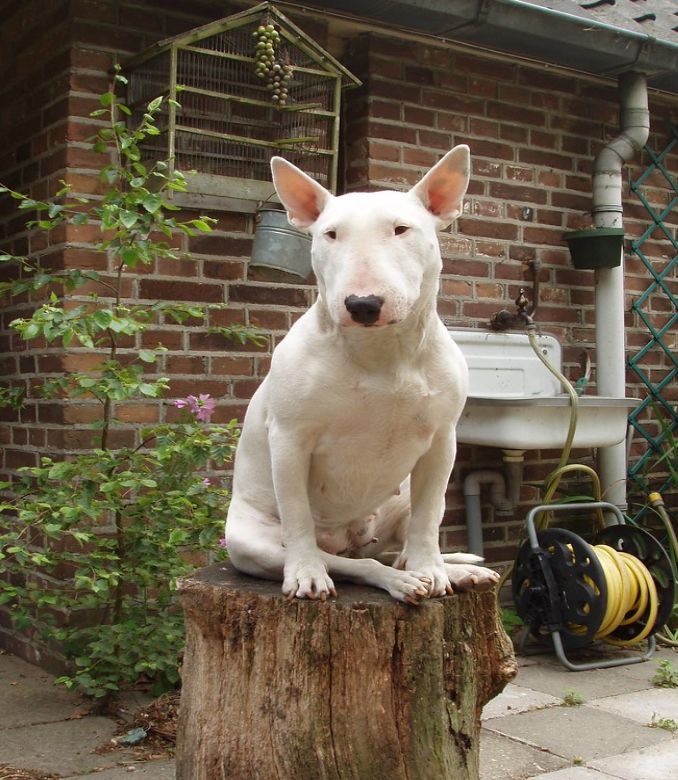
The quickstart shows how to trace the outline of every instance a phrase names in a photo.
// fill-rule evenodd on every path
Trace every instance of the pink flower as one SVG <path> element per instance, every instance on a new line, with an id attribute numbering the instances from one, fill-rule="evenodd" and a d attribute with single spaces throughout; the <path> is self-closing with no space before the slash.
<path id="1" fill-rule="evenodd" d="M 191 413 L 195 416 L 197 420 L 208 422 L 215 408 L 216 404 L 215 400 L 211 398 L 209 394 L 201 394 L 197 397 L 191 394 L 185 399 L 176 399 L 174 402 L 175 407 L 182 409 L 188 407 Z"/>
<path id="2" fill-rule="evenodd" d="M 222 548 L 227 548 L 227 543 L 226 538 L 223 538 L 219 540 L 219 546 Z"/>
<path id="3" fill-rule="evenodd" d="M 196 398 L 195 396 L 191 395 L 186 398 L 187 403 L 197 420 L 208 422 L 216 406 L 216 402 L 211 398 L 209 394 L 201 394 Z"/>
<path id="4" fill-rule="evenodd" d="M 207 487 L 211 485 L 209 478 L 206 478 L 202 480 L 202 484 Z"/>

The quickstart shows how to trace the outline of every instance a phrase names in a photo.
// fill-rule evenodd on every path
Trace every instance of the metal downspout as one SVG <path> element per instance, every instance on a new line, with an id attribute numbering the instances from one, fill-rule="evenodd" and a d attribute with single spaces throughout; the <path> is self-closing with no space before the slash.
<path id="1" fill-rule="evenodd" d="M 628 72 L 619 76 L 620 106 L 620 134 L 606 145 L 593 162 L 593 221 L 596 228 L 623 227 L 622 196 L 623 192 L 622 167 L 637 153 L 643 149 L 649 134 L 649 114 L 646 76 L 640 73 Z M 625 307 L 624 274 L 623 249 L 621 266 L 596 270 L 595 276 L 596 383 L 598 396 L 621 398 L 626 396 L 625 372 L 626 368 L 624 311 Z M 618 506 L 623 510 L 627 509 L 626 496 L 627 462 L 625 442 L 615 446 L 598 449 L 598 469 L 605 500 Z"/>

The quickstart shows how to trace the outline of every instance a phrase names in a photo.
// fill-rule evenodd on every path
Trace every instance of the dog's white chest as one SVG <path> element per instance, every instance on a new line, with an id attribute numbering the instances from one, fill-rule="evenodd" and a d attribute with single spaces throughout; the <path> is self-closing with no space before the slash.
<path id="1" fill-rule="evenodd" d="M 312 454 L 309 487 L 311 502 L 317 512 L 324 515 L 351 515 L 373 510 L 387 497 L 397 491 L 423 453 L 427 451 L 439 425 L 445 404 L 438 391 L 432 391 L 426 382 L 409 379 L 396 387 L 389 387 L 380 381 L 363 381 L 345 389 L 341 398 L 341 408 L 334 408 L 320 434 Z"/>

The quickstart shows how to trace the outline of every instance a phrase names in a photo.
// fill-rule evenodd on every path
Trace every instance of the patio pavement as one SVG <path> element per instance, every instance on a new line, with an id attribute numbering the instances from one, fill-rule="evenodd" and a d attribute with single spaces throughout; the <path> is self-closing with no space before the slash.
<path id="1" fill-rule="evenodd" d="M 678 735 L 667 729 L 650 726 L 653 720 L 678 725 L 678 689 L 655 687 L 651 681 L 657 670 L 656 660 L 667 659 L 678 669 L 678 652 L 661 648 L 649 662 L 610 669 L 578 672 L 567 671 L 552 654 L 519 658 L 519 676 L 484 710 L 481 749 L 481 780 L 514 780 L 537 777 L 547 780 L 678 780 Z M 86 714 L 86 705 L 77 696 L 54 684 L 51 675 L 9 654 L 0 655 L 0 780 L 15 776 L 1 766 L 41 771 L 79 780 L 121 780 L 132 777 L 149 780 L 171 780 L 174 776 L 174 762 L 164 753 L 146 749 L 142 761 L 138 750 L 110 747 L 112 738 L 125 730 L 112 718 Z M 135 706 L 143 706 L 149 700 L 139 697 L 126 702 L 128 718 Z M 565 706 L 564 699 L 576 695 L 585 702 L 577 706 Z"/>

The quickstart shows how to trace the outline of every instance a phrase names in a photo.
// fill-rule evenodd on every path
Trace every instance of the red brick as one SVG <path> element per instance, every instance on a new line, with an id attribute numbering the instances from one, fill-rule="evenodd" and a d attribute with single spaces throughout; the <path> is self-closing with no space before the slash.
<path id="1" fill-rule="evenodd" d="M 409 148 L 405 147 L 403 150 L 403 163 L 406 165 L 428 168 L 433 166 L 440 158 L 440 154 L 426 149 L 418 148 Z"/>
<path id="2" fill-rule="evenodd" d="M 489 196 L 498 200 L 508 200 L 531 205 L 536 204 L 545 204 L 547 201 L 547 193 L 545 190 L 527 186 L 498 182 L 489 182 Z"/>
<path id="3" fill-rule="evenodd" d="M 467 236 L 477 236 L 485 238 L 491 238 L 515 241 L 518 236 L 518 226 L 499 222 L 495 222 L 484 220 L 477 220 L 464 217 L 459 219 L 459 231 Z"/>
<path id="4" fill-rule="evenodd" d="M 203 263 L 203 277 L 210 279 L 216 279 L 228 281 L 241 280 L 245 278 L 247 266 L 244 262 L 230 262 L 226 260 L 218 260 L 212 261 L 205 260 Z"/>
<path id="5" fill-rule="evenodd" d="M 546 113 L 541 111 L 535 110 L 522 105 L 516 105 L 494 101 L 487 104 L 487 116 L 490 118 L 508 122 L 513 122 L 525 126 L 531 126 L 542 127 L 546 126 Z"/>
<path id="6" fill-rule="evenodd" d="M 404 108 L 404 114 L 403 118 L 405 123 L 412 125 L 418 125 L 431 128 L 435 126 L 437 115 L 435 111 L 415 106 L 406 105 Z"/>
<path id="7" fill-rule="evenodd" d="M 194 236 L 189 239 L 189 252 L 197 254 L 214 255 L 218 255 L 222 257 L 242 257 L 251 255 L 252 243 L 252 239 L 238 238 L 209 233 L 211 234 L 201 234 Z"/>
<path id="8" fill-rule="evenodd" d="M 456 133 L 465 133 L 467 130 L 467 123 L 473 120 L 468 120 L 465 116 L 457 114 L 446 113 L 438 110 L 436 126 L 439 130 L 445 130 Z"/>
<path id="9" fill-rule="evenodd" d="M 487 59 L 475 56 L 457 53 L 455 57 L 455 69 L 461 72 L 476 74 L 503 81 L 515 81 L 517 72 L 517 66 L 509 63 L 503 63 L 493 59 Z"/>
<path id="10" fill-rule="evenodd" d="M 375 142 L 368 142 L 368 156 L 375 160 L 386 162 L 400 162 L 401 158 L 401 149 L 400 145 Z"/>
<path id="11" fill-rule="evenodd" d="M 229 300 L 233 303 L 241 303 L 268 304 L 283 306 L 308 307 L 308 298 L 306 292 L 300 289 L 279 287 L 269 287 L 256 285 L 234 284 L 229 287 Z"/>
<path id="12" fill-rule="evenodd" d="M 372 55 L 379 55 L 386 57 L 404 61 L 416 62 L 419 58 L 419 46 L 417 43 L 391 38 L 386 38 L 375 35 L 371 35 L 369 41 L 369 50 Z"/>
<path id="13" fill-rule="evenodd" d="M 213 374 L 221 375 L 246 376 L 253 374 L 253 362 L 252 358 L 246 356 L 220 357 L 211 357 L 211 370 Z"/>
<path id="14" fill-rule="evenodd" d="M 504 244 L 477 239 L 475 242 L 475 253 L 478 257 L 482 256 L 496 258 L 501 258 L 506 256 L 506 245 Z"/>
<path id="15" fill-rule="evenodd" d="M 498 160 L 515 161 L 516 157 L 516 150 L 514 146 L 487 140 L 476 140 L 472 142 L 473 154 L 476 156 L 486 157 L 494 161 Z"/>
<path id="16" fill-rule="evenodd" d="M 483 118 L 478 118 L 474 117 L 469 119 L 469 132 L 474 135 L 496 139 L 499 139 L 500 129 L 500 125 L 496 121 Z"/>
<path id="17" fill-rule="evenodd" d="M 466 116 L 473 115 L 483 116 L 485 113 L 485 105 L 483 100 L 465 96 L 451 94 L 447 91 L 428 89 L 424 89 L 421 98 L 421 105 Z"/>
<path id="18" fill-rule="evenodd" d="M 417 131 L 413 128 L 409 128 L 394 124 L 389 124 L 373 122 L 369 122 L 368 127 L 368 132 L 371 137 L 377 139 L 395 141 L 399 143 L 412 144 L 417 144 Z"/>
<path id="19" fill-rule="evenodd" d="M 371 118 L 400 122 L 402 110 L 400 103 L 377 100 L 371 100 L 367 109 L 367 116 Z M 361 116 L 364 114 L 361 111 Z"/>
<path id="20" fill-rule="evenodd" d="M 564 171 L 569 171 L 573 170 L 573 159 L 568 156 L 551 152 L 531 149 L 518 149 L 518 161 L 522 163 L 526 163 L 534 165 L 539 165 L 553 169 L 560 169 Z"/>
<path id="21" fill-rule="evenodd" d="M 251 324 L 256 328 L 269 331 L 282 330 L 289 330 L 289 323 L 287 313 L 278 309 L 272 310 L 256 310 L 250 309 L 249 315 Z"/>
<path id="22" fill-rule="evenodd" d="M 204 302 L 205 303 L 221 303 L 224 299 L 224 291 L 221 285 L 215 284 L 204 284 L 179 280 L 174 281 L 145 278 L 140 280 L 139 289 L 139 296 L 143 299 Z"/>

